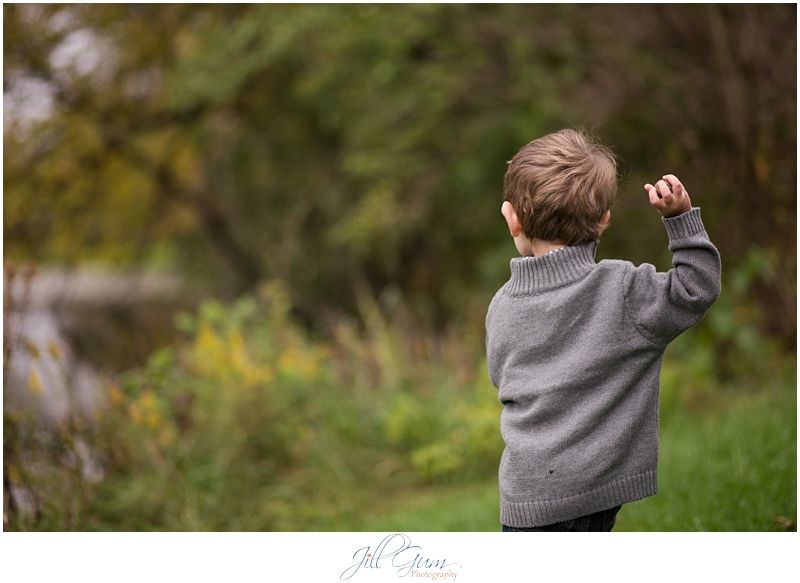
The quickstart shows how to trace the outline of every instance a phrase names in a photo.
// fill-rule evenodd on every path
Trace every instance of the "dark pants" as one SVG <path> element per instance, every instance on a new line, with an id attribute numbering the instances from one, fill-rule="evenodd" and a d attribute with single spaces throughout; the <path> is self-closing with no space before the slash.
<path id="1" fill-rule="evenodd" d="M 513 527 L 502 525 L 502 532 L 541 532 L 564 531 L 582 532 L 591 531 L 611 531 L 615 523 L 617 514 L 621 507 L 620 505 L 612 508 L 588 515 L 555 523 L 549 525 L 534 527 Z"/>

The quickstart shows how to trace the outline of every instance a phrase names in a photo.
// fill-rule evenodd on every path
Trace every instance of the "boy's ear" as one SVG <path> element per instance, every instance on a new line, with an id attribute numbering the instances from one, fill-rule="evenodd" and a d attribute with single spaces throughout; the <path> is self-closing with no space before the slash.
<path id="1" fill-rule="evenodd" d="M 601 218 L 598 224 L 599 228 L 599 233 L 601 233 L 609 226 L 611 218 L 611 212 L 609 208 Z"/>
<path id="2" fill-rule="evenodd" d="M 501 213 L 504 217 L 507 223 L 509 231 L 512 237 L 516 238 L 522 231 L 522 225 L 513 207 L 509 201 L 504 201 L 501 207 Z"/>

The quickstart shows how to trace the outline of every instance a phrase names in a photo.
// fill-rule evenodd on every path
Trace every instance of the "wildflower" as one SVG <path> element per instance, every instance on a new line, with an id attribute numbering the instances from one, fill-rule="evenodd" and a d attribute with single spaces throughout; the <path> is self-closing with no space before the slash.
<path id="1" fill-rule="evenodd" d="M 151 410 L 155 408 L 157 404 L 157 400 L 155 394 L 151 389 L 146 389 L 148 390 L 143 391 L 139 399 L 143 407 L 148 410 Z"/>
<path id="2" fill-rule="evenodd" d="M 162 424 L 163 420 L 161 415 L 159 411 L 155 410 L 148 410 L 144 416 L 144 425 L 150 428 L 157 428 Z"/>
<path id="3" fill-rule="evenodd" d="M 295 377 L 305 381 L 313 381 L 318 379 L 320 375 L 320 361 L 324 359 L 325 351 L 321 349 L 314 350 L 311 346 L 303 350 L 296 347 L 292 347 L 281 353 L 278 359 L 278 365 L 282 373 L 288 376 Z"/>
<path id="4" fill-rule="evenodd" d="M 128 410 L 129 415 L 132 421 L 137 424 L 140 424 L 142 420 L 142 413 L 140 408 L 137 402 L 134 402 L 129 405 Z"/>
<path id="5" fill-rule="evenodd" d="M 124 399 L 124 395 L 118 385 L 112 381 L 107 384 L 107 390 L 109 398 L 111 402 L 114 406 L 119 406 L 123 403 Z"/>
<path id="6" fill-rule="evenodd" d="M 146 389 L 140 395 L 128 408 L 130 417 L 134 423 L 153 429 L 163 425 L 163 418 L 159 408 L 157 397 L 152 389 Z"/>
<path id="7" fill-rule="evenodd" d="M 213 375 L 217 374 L 225 369 L 227 362 L 228 348 L 223 340 L 207 322 L 201 322 L 198 333 L 192 348 L 192 363 L 197 371 L 202 374 Z"/>
<path id="8" fill-rule="evenodd" d="M 273 374 L 269 367 L 265 366 L 259 366 L 253 363 L 248 356 L 245 342 L 242 336 L 238 331 L 234 331 L 229 335 L 230 357 L 232 367 L 240 377 L 244 380 L 245 384 L 252 385 L 268 382 L 272 380 Z"/>

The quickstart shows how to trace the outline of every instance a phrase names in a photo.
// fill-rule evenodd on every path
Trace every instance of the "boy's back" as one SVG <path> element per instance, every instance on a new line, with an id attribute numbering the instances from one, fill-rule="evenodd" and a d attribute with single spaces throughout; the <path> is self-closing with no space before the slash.
<path id="1" fill-rule="evenodd" d="M 659 183 L 664 199 L 648 184 L 652 204 L 679 214 L 663 219 L 673 257 L 673 270 L 659 274 L 649 263 L 638 267 L 626 261 L 606 260 L 596 263 L 597 236 L 569 244 L 515 232 L 517 217 L 504 203 L 503 213 L 523 257 L 511 259 L 511 277 L 492 299 L 486 318 L 489 374 L 504 406 L 500 426 L 506 446 L 500 464 L 501 522 L 515 528 L 539 527 L 588 515 L 657 493 L 658 385 L 661 362 L 666 344 L 699 319 L 719 294 L 720 257 L 703 228 L 699 209 L 692 208 L 677 179 L 669 177 L 675 196 Z M 523 210 L 539 203 L 539 217 L 544 213 L 541 202 L 510 196 L 506 177 L 506 197 Z M 592 148 L 578 136 L 577 152 L 569 153 L 576 164 L 580 162 L 580 148 Z M 523 170 L 532 170 L 524 149 L 514 161 L 528 164 Z M 556 249 L 544 254 L 536 253 L 543 242 Z M 522 194 L 536 195 L 536 188 L 525 187 Z M 599 218 L 608 209 L 590 209 Z M 608 216 L 600 223 L 596 236 L 608 222 Z M 560 163 L 557 171 L 563 176 L 566 167 Z M 512 187 L 519 184 L 519 177 L 512 176 Z M 546 164 L 532 169 L 540 174 Z M 516 169 L 513 160 L 508 174 Z"/>

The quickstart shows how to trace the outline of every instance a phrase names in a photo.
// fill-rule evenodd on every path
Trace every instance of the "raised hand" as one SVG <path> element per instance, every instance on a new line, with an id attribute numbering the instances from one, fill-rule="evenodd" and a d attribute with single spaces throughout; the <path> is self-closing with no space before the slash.
<path id="1" fill-rule="evenodd" d="M 676 216 L 692 209 L 692 207 L 689 195 L 678 178 L 671 174 L 663 175 L 661 180 L 657 181 L 655 186 L 649 183 L 644 185 L 644 189 L 648 193 L 651 205 L 660 213 L 662 217 L 668 218 Z"/>

